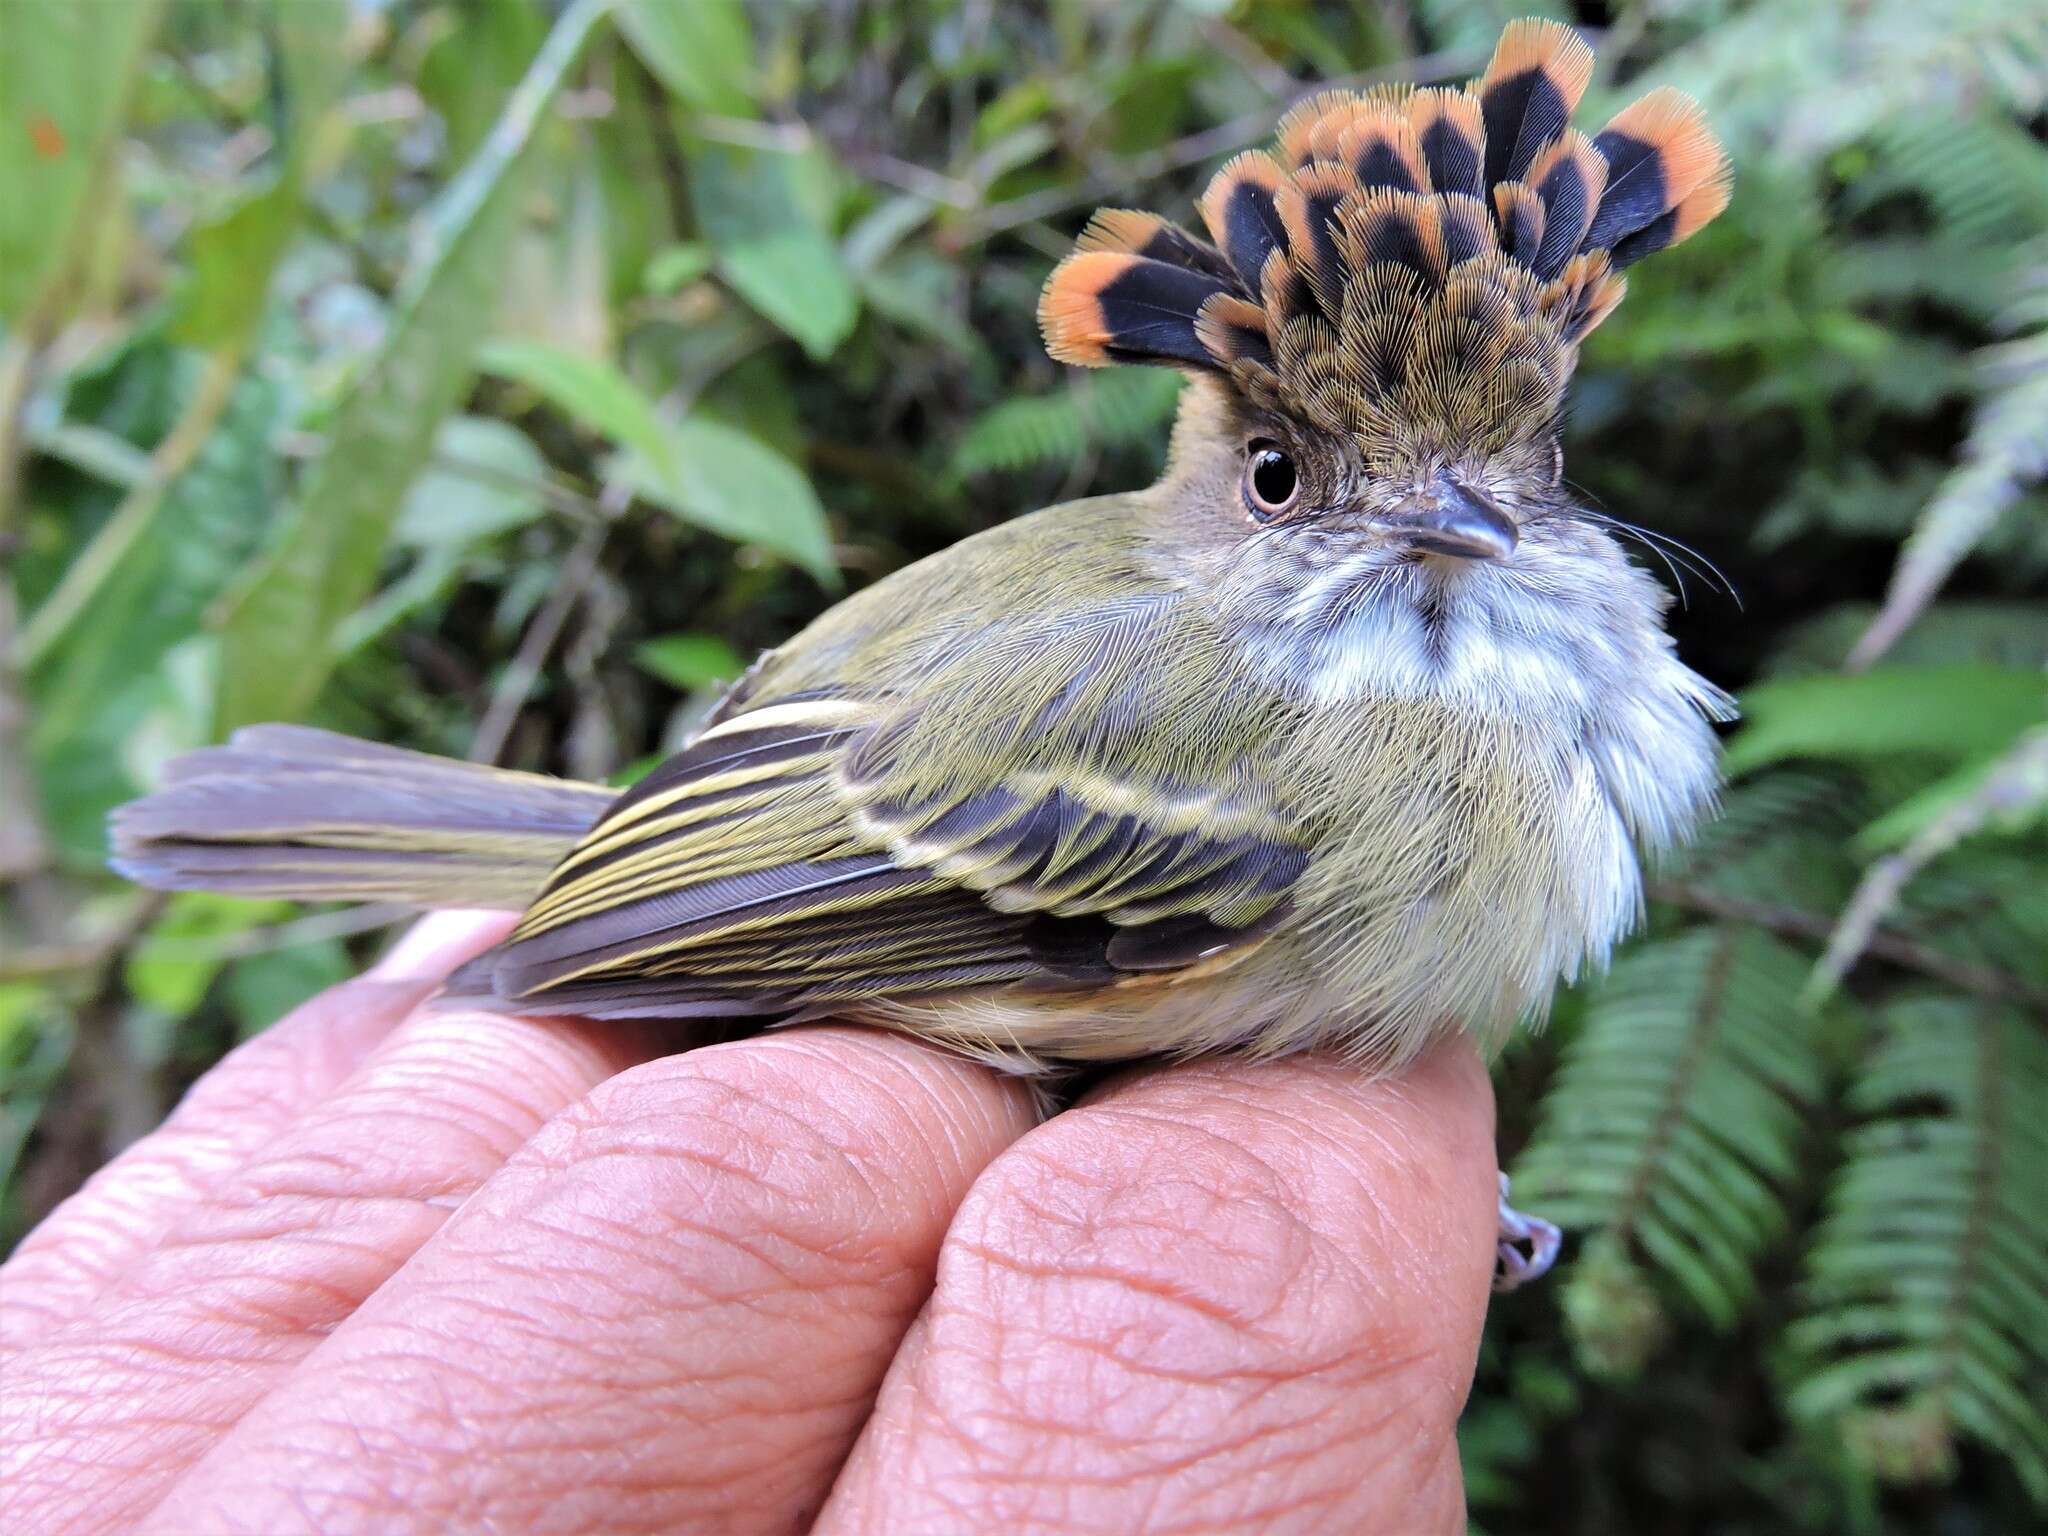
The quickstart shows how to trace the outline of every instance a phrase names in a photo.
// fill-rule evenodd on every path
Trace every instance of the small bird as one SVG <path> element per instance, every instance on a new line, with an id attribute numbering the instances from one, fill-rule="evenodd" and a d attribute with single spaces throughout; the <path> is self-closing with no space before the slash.
<path id="1" fill-rule="evenodd" d="M 515 1013 L 713 1019 L 744 1030 L 830 1015 L 909 1032 L 1014 1071 L 1231 1050 L 1265 1058 L 1318 1046 L 1391 1071 L 1460 1028 L 1491 1049 L 1630 928 L 1641 907 L 1640 854 L 1680 842 L 1714 802 L 1725 694 L 1680 662 L 1662 623 L 1669 596 L 1563 482 L 1559 426 L 1579 344 L 1624 296 L 1623 268 L 1696 232 L 1727 204 L 1728 160 L 1689 97 L 1653 90 L 1590 138 L 1568 122 L 1594 67 L 1591 49 L 1567 26 L 1518 21 L 1472 87 L 1322 92 L 1285 114 L 1275 148 L 1230 159 L 1199 200 L 1207 241 L 1149 212 L 1101 210 L 1045 285 L 1039 317 L 1052 356 L 1079 365 L 1168 364 L 1187 374 L 1164 476 L 1148 490 L 1069 502 L 994 528 L 873 584 L 757 660 L 684 749 L 625 792 L 437 758 L 291 725 L 258 726 L 171 765 L 164 789 L 115 813 L 114 868 L 156 888 L 521 910 L 517 930 L 450 981 L 450 995 Z M 1546 1267 L 1556 1233 L 1503 1203 L 1503 1261 L 1512 1280 Z"/>

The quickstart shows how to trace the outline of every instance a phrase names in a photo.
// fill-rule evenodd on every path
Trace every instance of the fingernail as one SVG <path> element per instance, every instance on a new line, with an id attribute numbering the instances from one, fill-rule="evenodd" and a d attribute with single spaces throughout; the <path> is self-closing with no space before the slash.
<path id="1" fill-rule="evenodd" d="M 517 922 L 517 914 L 485 910 L 448 910 L 431 913 L 415 923 L 371 968 L 367 976 L 378 981 L 441 981 L 464 962 L 479 955 L 503 938 Z"/>

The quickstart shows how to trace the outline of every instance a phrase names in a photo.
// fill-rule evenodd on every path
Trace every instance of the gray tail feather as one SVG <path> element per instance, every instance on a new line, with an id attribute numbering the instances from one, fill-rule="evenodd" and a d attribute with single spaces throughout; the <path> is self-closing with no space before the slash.
<path id="1" fill-rule="evenodd" d="M 162 790 L 120 808 L 111 816 L 112 868 L 128 878 L 153 888 L 325 901 L 392 901 L 421 906 L 462 906 L 524 910 L 554 867 L 616 798 L 617 789 L 442 758 L 299 726 L 263 725 L 237 731 L 227 746 L 196 751 L 172 762 Z"/>

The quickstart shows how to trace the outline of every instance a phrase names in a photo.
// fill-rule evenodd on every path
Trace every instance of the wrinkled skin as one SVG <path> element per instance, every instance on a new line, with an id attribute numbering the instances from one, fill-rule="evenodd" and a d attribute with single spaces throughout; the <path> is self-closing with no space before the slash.
<path id="1" fill-rule="evenodd" d="M 442 975 L 499 935 L 511 918 L 449 914 L 425 923 L 368 977 L 319 998 L 209 1073 L 163 1128 L 125 1153 L 27 1240 L 0 1274 L 0 1530 L 174 1531 L 1293 1532 L 1457 1531 L 1464 1517 L 1453 1427 L 1471 1378 L 1494 1253 L 1496 1183 L 1489 1084 L 1470 1043 L 1454 1039 L 1392 1082 L 1316 1057 L 1142 1069 L 1114 1078 L 1044 1125 L 1018 1082 L 900 1037 L 828 1025 L 667 1057 L 656 1034 L 620 1026 L 414 1010 Z"/>

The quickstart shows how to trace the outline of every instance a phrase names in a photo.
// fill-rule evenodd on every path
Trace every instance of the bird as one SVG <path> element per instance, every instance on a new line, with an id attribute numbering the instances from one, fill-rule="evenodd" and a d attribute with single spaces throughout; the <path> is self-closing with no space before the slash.
<path id="1" fill-rule="evenodd" d="M 1730 162 L 1692 98 L 1656 88 L 1590 135 L 1571 124 L 1595 58 L 1573 28 L 1528 19 L 1507 25 L 1483 74 L 1467 86 L 1323 90 L 1285 113 L 1273 144 L 1225 162 L 1198 201 L 1203 234 L 1146 211 L 1101 209 L 1045 282 L 1038 318 L 1052 358 L 1075 366 L 1168 365 L 1186 375 L 1163 474 L 1149 489 L 1071 501 L 994 527 L 866 586 L 753 663 L 682 749 L 626 790 L 441 758 L 289 724 L 254 726 L 172 763 L 160 788 L 112 816 L 112 867 L 143 885 L 259 896 L 515 909 L 518 927 L 449 980 L 447 997 L 515 1014 L 703 1020 L 731 1034 L 828 1017 L 899 1030 L 1022 1074 L 1227 1051 L 1263 1058 L 1317 1048 L 1390 1073 L 1461 1030 L 1492 1052 L 1639 920 L 1645 860 L 1684 841 L 1715 805 L 1725 693 L 1682 662 L 1664 623 L 1672 596 L 1565 481 L 1559 434 L 1580 344 L 1622 301 L 1626 267 L 1697 232 L 1727 205 Z M 1503 1192 L 1500 1254 L 1508 1283 L 1547 1268 L 1557 1229 L 1512 1211 Z"/>

